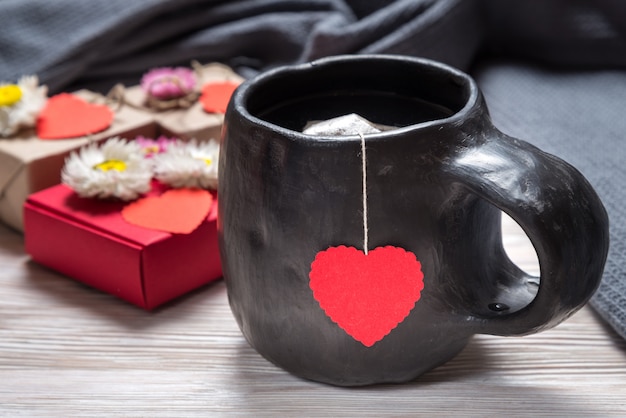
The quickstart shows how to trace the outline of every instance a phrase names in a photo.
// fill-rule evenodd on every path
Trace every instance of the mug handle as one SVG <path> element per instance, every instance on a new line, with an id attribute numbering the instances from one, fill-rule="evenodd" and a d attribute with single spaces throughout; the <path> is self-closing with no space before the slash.
<path id="1" fill-rule="evenodd" d="M 579 171 L 564 161 L 525 142 L 508 136 L 492 127 L 480 145 L 463 149 L 448 167 L 456 181 L 463 184 L 473 193 L 511 216 L 524 230 L 536 250 L 540 268 L 540 281 L 537 293 L 533 300 L 520 310 L 507 314 L 489 315 L 474 315 L 478 333 L 506 336 L 530 334 L 551 328 L 570 316 L 586 303 L 600 283 L 609 247 L 608 218 L 605 208 L 593 188 Z M 500 271 L 505 274 L 512 274 L 520 281 L 529 277 L 518 268 L 511 268 L 512 263 L 503 251 L 495 251 L 502 256 Z"/>

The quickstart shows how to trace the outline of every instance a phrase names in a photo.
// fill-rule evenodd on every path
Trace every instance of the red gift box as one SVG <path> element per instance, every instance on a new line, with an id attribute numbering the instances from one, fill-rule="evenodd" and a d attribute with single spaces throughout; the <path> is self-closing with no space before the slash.
<path id="1" fill-rule="evenodd" d="M 24 206 L 25 248 L 34 261 L 79 281 L 149 310 L 210 282 L 220 278 L 222 274 L 217 241 L 217 204 L 215 199 L 207 218 L 190 234 L 175 234 L 141 227 L 126 222 L 121 214 L 124 202 L 82 198 L 66 185 L 58 185 L 30 195 Z M 160 194 L 156 187 L 152 194 Z"/>

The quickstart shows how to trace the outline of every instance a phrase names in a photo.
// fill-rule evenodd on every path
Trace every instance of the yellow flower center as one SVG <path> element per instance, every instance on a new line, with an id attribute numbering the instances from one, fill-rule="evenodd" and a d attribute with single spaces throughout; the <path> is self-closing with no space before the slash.
<path id="1" fill-rule="evenodd" d="M 120 160 L 107 160 L 103 162 L 95 165 L 93 169 L 98 169 L 104 172 L 110 171 L 111 170 L 115 170 L 119 172 L 125 171 L 127 167 L 125 162 Z"/>
<path id="2" fill-rule="evenodd" d="M 207 166 L 210 166 L 212 164 L 212 160 L 211 158 L 199 157 L 193 157 L 198 160 L 203 161 L 205 162 Z"/>
<path id="3" fill-rule="evenodd" d="M 13 84 L 9 84 L 0 86 L 0 106 L 10 106 L 16 103 L 20 100 L 22 96 L 22 92 L 21 88 L 17 85 Z"/>

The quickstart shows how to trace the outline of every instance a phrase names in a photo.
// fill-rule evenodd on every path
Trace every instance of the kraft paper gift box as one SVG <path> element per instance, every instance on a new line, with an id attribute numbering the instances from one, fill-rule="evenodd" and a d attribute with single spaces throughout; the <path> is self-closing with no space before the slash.
<path id="1" fill-rule="evenodd" d="M 195 139 L 202 142 L 211 139 L 219 140 L 224 116 L 220 113 L 209 113 L 204 110 L 200 100 L 196 100 L 189 108 L 177 108 L 166 110 L 156 110 L 147 105 L 147 96 L 141 86 L 135 86 L 124 89 L 124 102 L 128 105 L 150 113 L 159 127 L 159 134 L 184 140 Z M 227 66 L 215 62 L 204 66 L 198 70 L 197 82 L 200 89 L 204 84 L 229 81 L 238 84 L 244 79 Z"/>
<path id="2" fill-rule="evenodd" d="M 143 308 L 149 310 L 221 277 L 222 273 L 217 242 L 217 203 L 215 199 L 207 216 L 193 232 L 186 234 L 175 234 L 142 227 L 126 222 L 120 212 L 127 202 L 82 198 L 66 185 L 58 185 L 30 195 L 25 205 L 25 243 L 26 251 L 34 261 L 60 273 Z"/>
<path id="3" fill-rule="evenodd" d="M 114 114 L 113 120 L 109 128 L 89 136 L 66 139 L 39 139 L 34 129 L 30 129 L 19 133 L 14 137 L 0 139 L 0 221 L 20 231 L 23 229 L 22 207 L 29 194 L 60 183 L 60 173 L 66 156 L 72 151 L 77 149 L 91 141 L 100 141 L 113 136 L 119 136 L 130 139 L 138 135 L 152 137 L 156 135 L 156 127 L 150 115 L 129 106 L 121 106 Z M 97 93 L 81 90 L 74 94 L 89 102 L 103 99 Z"/>

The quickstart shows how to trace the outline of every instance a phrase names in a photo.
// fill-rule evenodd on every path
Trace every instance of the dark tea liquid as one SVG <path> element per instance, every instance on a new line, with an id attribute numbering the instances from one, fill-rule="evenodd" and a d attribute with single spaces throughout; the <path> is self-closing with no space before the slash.
<path id="1" fill-rule="evenodd" d="M 302 131 L 306 124 L 311 121 L 325 120 L 352 113 L 356 113 L 373 123 L 397 127 L 403 127 L 449 117 L 454 113 L 451 109 L 418 98 L 377 91 L 335 91 L 330 93 L 311 94 L 279 102 L 256 112 L 255 116 L 281 127 L 296 131 Z"/>

